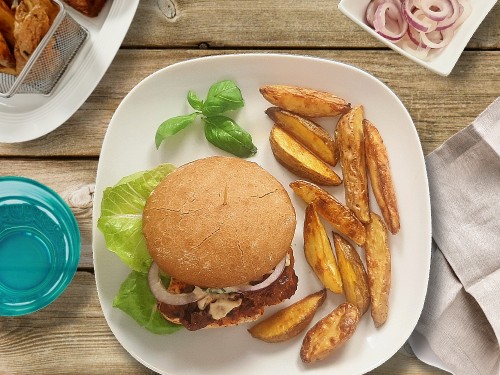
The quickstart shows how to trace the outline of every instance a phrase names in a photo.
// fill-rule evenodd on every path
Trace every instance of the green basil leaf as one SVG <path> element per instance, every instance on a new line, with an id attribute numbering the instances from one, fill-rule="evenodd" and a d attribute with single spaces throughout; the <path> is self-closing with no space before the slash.
<path id="1" fill-rule="evenodd" d="M 158 149 L 160 145 L 166 138 L 175 134 L 186 127 L 191 124 L 200 113 L 198 112 L 191 113 L 193 114 L 174 117 L 167 120 L 162 123 L 157 130 L 155 137 L 155 144 Z"/>
<path id="2" fill-rule="evenodd" d="M 224 116 L 213 116 L 209 117 L 204 117 L 203 120 L 205 123 L 205 136 L 208 141 L 217 147 L 239 157 L 248 157 L 254 155 L 257 151 L 257 147 L 253 144 L 251 135 L 243 129 L 235 122 L 231 118 Z"/>
<path id="3" fill-rule="evenodd" d="M 225 80 L 212 85 L 209 90 L 202 111 L 206 116 L 210 116 L 220 114 L 230 110 L 234 110 L 244 106 L 244 101 L 240 90 L 233 81 Z"/>
<path id="4" fill-rule="evenodd" d="M 190 104 L 193 109 L 200 111 L 202 111 L 204 107 L 204 104 L 202 100 L 198 98 L 198 97 L 194 91 L 190 90 L 188 93 L 187 98 L 188 103 Z"/>

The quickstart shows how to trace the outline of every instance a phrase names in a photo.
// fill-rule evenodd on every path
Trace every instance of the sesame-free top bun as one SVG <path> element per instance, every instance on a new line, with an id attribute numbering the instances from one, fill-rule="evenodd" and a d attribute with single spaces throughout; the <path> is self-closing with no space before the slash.
<path id="1" fill-rule="evenodd" d="M 186 283 L 203 287 L 219 288 L 243 284 L 259 279 L 273 269 L 286 254 L 290 248 L 296 225 L 295 211 L 286 190 L 272 175 L 255 163 L 233 157 L 215 156 L 197 160 L 180 167 L 168 175 L 154 190 L 147 200 L 143 214 L 143 231 L 150 254 L 161 270 L 173 277 Z"/>

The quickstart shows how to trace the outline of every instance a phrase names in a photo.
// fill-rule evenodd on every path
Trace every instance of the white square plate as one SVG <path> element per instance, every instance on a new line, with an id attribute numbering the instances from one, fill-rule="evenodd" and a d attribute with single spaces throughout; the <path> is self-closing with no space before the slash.
<path id="1" fill-rule="evenodd" d="M 341 0 L 338 7 L 340 11 L 374 37 L 395 51 L 405 56 L 420 65 L 442 76 L 448 76 L 451 72 L 467 44 L 476 30 L 498 0 L 469 0 L 472 8 L 471 14 L 457 30 L 451 42 L 439 52 L 430 57 L 428 61 L 423 60 L 407 52 L 397 45 L 381 36 L 373 29 L 365 23 L 365 12 L 370 0 Z"/>
<path id="2" fill-rule="evenodd" d="M 430 264 L 431 230 L 430 202 L 424 158 L 416 129 L 406 109 L 394 93 L 380 81 L 357 68 L 333 61 L 300 56 L 267 54 L 245 54 L 241 55 L 223 55 L 191 60 L 168 66 L 145 79 L 128 94 L 117 109 L 110 123 L 104 140 L 97 173 L 93 218 L 93 244 L 95 273 L 100 302 L 106 319 L 117 339 L 132 356 L 149 368 L 161 374 L 180 375 L 260 374 L 315 375 L 363 374 L 380 365 L 394 355 L 408 339 L 419 318 L 426 295 Z M 378 127 L 388 151 L 398 200 L 401 224 L 400 233 L 390 237 L 392 272 L 389 319 L 381 328 L 375 328 L 369 313 L 364 316 L 348 343 L 323 361 L 309 365 L 302 364 L 299 355 L 303 334 L 285 342 L 270 344 L 254 339 L 247 331 L 252 323 L 231 327 L 190 332 L 184 329 L 173 335 L 156 335 L 139 326 L 132 318 L 113 306 L 113 299 L 130 271 L 115 254 L 107 250 L 103 235 L 96 227 L 100 215 L 103 190 L 127 175 L 168 162 L 178 166 L 200 158 L 225 153 L 206 142 L 199 122 L 165 141 L 158 151 L 154 144 L 156 129 L 165 119 L 190 112 L 185 96 L 190 89 L 203 96 L 211 84 L 221 79 L 232 79 L 240 87 L 246 106 L 234 113 L 234 119 L 250 133 L 259 152 L 247 160 L 256 162 L 277 178 L 288 191 L 297 213 L 297 225 L 294 240 L 295 268 L 299 281 L 297 292 L 290 300 L 267 310 L 266 316 L 322 288 L 317 278 L 303 257 L 303 225 L 305 205 L 289 188 L 289 183 L 298 179 L 277 162 L 269 145 L 269 133 L 273 124 L 264 111 L 271 105 L 260 95 L 259 88 L 266 84 L 289 84 L 333 92 L 354 105 L 362 104 L 369 119 Z M 345 301 L 345 296 L 329 293 L 328 298 L 316 314 L 314 323 Z M 341 201 L 345 202 L 343 186 L 326 188 Z M 325 128 L 333 134 L 337 118 L 323 118 Z M 331 225 L 326 227 L 329 234 L 333 229 Z M 338 164 L 335 170 L 341 174 Z"/>

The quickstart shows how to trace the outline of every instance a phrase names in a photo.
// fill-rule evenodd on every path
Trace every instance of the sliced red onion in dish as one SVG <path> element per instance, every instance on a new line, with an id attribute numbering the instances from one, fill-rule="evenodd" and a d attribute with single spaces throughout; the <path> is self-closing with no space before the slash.
<path id="1" fill-rule="evenodd" d="M 448 0 L 450 3 L 452 7 L 452 14 L 447 17 L 443 20 L 437 25 L 436 30 L 443 30 L 455 26 L 455 23 L 458 18 L 460 14 L 461 7 L 463 6 L 462 3 L 467 3 L 467 0 Z"/>
<path id="2" fill-rule="evenodd" d="M 230 290 L 236 292 L 254 291 L 262 289 L 270 285 L 280 277 L 283 272 L 285 268 L 286 262 L 287 257 L 285 256 L 278 264 L 270 275 L 266 279 L 259 283 L 255 285 L 245 284 L 228 288 L 225 288 L 225 290 Z"/>
<path id="3" fill-rule="evenodd" d="M 375 16 L 375 12 L 378 7 L 383 4 L 387 3 L 391 3 L 395 5 L 401 9 L 401 4 L 400 0 L 372 0 L 369 4 L 366 10 L 365 14 L 366 22 L 372 27 L 373 27 L 373 23 Z"/>
<path id="4" fill-rule="evenodd" d="M 418 11 L 418 7 L 414 7 L 415 3 L 413 0 L 402 0 L 402 13 L 408 23 L 416 29 L 423 32 L 428 32 L 434 30 L 437 26 L 437 21 L 432 20 L 427 18 L 420 18 L 414 13 L 416 8 Z"/>
<path id="5" fill-rule="evenodd" d="M 393 3 L 387 2 L 382 4 L 376 9 L 375 16 L 373 23 L 374 28 L 379 34 L 392 41 L 397 41 L 401 39 L 405 34 L 408 28 L 408 24 L 401 14 L 400 6 L 399 7 Z M 395 22 L 391 22 L 393 29 L 396 25 L 397 31 L 390 30 L 387 26 L 387 19 L 393 20 Z"/>
<path id="6" fill-rule="evenodd" d="M 448 45 L 452 38 L 454 34 L 453 30 L 446 29 L 439 31 L 435 31 L 431 33 L 420 33 L 421 38 L 423 45 L 432 49 L 442 48 L 447 45 Z"/>
<path id="7" fill-rule="evenodd" d="M 190 303 L 195 302 L 206 296 L 208 293 L 202 291 L 198 288 L 197 292 L 184 293 L 176 294 L 168 292 L 166 288 L 163 284 L 160 277 L 160 271 L 158 266 L 154 261 L 149 269 L 148 276 L 148 280 L 149 286 L 153 294 L 158 301 L 171 305 L 184 305 Z"/>
<path id="8" fill-rule="evenodd" d="M 376 32 L 392 42 L 400 42 L 403 49 L 421 58 L 427 57 L 429 51 L 443 48 L 450 43 L 457 29 L 471 13 L 472 9 L 469 0 L 372 0 L 367 7 L 365 15 L 366 21 Z"/>
<path id="9" fill-rule="evenodd" d="M 449 0 L 420 0 L 420 8 L 429 19 L 436 21 L 442 21 L 453 13 L 452 5 Z"/>

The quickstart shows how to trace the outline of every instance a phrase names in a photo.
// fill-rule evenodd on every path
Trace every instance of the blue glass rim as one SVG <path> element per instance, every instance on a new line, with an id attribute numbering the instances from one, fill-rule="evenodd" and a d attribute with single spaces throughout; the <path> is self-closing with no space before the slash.
<path id="1" fill-rule="evenodd" d="M 81 239 L 77 221 L 69 206 L 55 191 L 40 182 L 20 176 L 0 176 L 0 316 L 17 316 L 29 314 L 44 308 L 60 296 L 72 280 L 76 272 L 80 258 Z"/>

